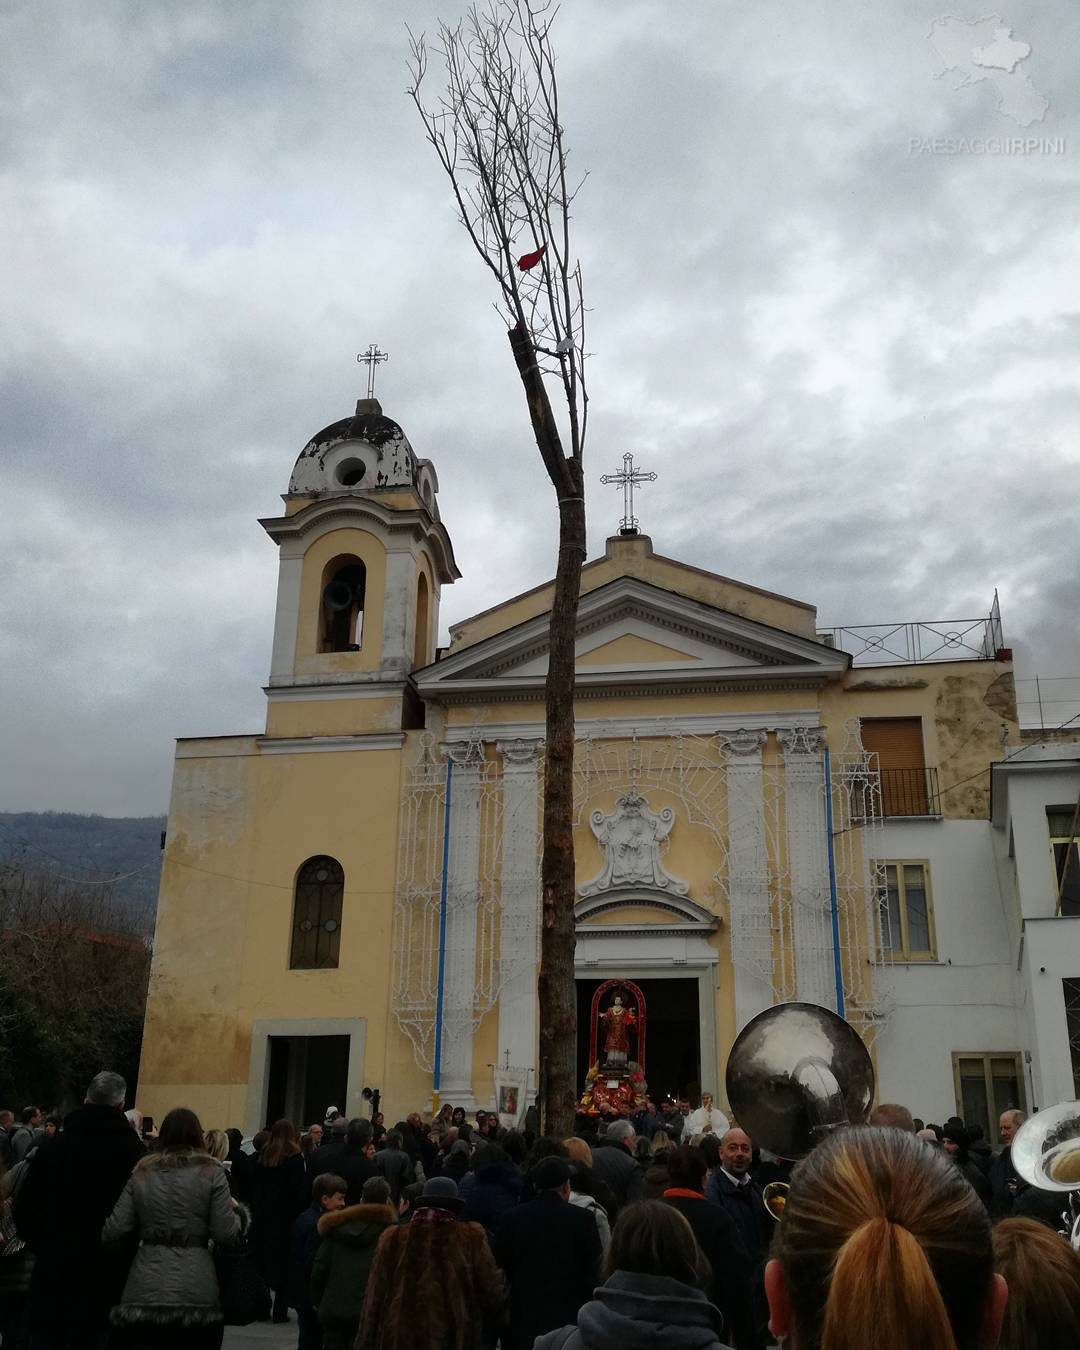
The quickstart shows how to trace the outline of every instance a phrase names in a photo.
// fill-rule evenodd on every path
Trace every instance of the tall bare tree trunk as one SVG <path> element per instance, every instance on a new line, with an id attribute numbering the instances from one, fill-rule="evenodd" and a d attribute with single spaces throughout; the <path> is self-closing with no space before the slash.
<path id="1" fill-rule="evenodd" d="M 579 591 L 586 541 L 583 459 L 587 422 L 585 315 L 581 268 L 571 249 L 571 206 L 585 178 L 570 183 L 551 35 L 556 9 L 551 0 L 494 0 L 482 10 L 473 7 L 455 27 L 440 22 L 436 47 L 446 66 L 447 91 L 430 107 L 420 96 L 429 58 L 425 39 L 410 37 L 410 94 L 423 121 L 425 133 L 449 179 L 461 223 L 498 286 L 511 349 L 526 396 L 533 435 L 557 498 L 560 519 L 558 560 L 550 621 L 549 666 L 546 681 L 546 736 L 542 863 L 541 961 L 538 983 L 540 1043 L 539 1083 L 545 1132 L 566 1136 L 575 1122 L 576 1058 L 574 793 L 574 652 Z M 565 404 L 569 450 L 566 454 L 543 376 L 553 379 Z"/>
<path id="2" fill-rule="evenodd" d="M 520 324 L 509 332 L 511 347 L 524 386 L 537 445 L 557 491 L 560 521 L 558 557 L 549 632 L 549 661 L 545 687 L 545 774 L 541 873 L 542 893 L 541 958 L 538 985 L 540 1041 L 540 1089 L 544 1133 L 566 1137 L 573 1132 L 576 1097 L 576 1045 L 577 1023 L 575 972 L 575 873 L 573 780 L 575 733 L 575 641 L 581 570 L 586 554 L 586 527 L 583 474 L 580 460 L 565 457 L 532 342 Z"/>

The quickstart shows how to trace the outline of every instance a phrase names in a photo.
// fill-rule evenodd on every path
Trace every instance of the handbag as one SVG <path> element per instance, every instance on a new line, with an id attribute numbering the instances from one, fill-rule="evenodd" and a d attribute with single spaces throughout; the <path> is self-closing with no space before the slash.
<path id="1" fill-rule="evenodd" d="M 234 1247 L 215 1247 L 214 1259 L 219 1288 L 219 1298 L 225 1326 L 244 1326 L 270 1318 L 272 1301 L 270 1291 L 248 1238 L 245 1234 Z"/>

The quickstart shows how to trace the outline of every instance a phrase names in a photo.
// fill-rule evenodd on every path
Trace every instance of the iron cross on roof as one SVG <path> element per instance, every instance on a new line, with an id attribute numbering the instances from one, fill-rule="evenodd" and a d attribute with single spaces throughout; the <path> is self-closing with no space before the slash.
<path id="1" fill-rule="evenodd" d="M 657 473 L 634 468 L 632 451 L 623 455 L 623 469 L 615 473 L 602 475 L 600 482 L 604 484 L 622 485 L 624 496 L 624 513 L 620 527 L 620 534 L 633 535 L 638 533 L 638 521 L 633 512 L 633 494 L 635 485 L 656 480 Z"/>
<path id="2" fill-rule="evenodd" d="M 358 354 L 357 359 L 358 363 L 368 364 L 368 388 L 367 395 L 368 399 L 374 399 L 376 364 L 389 360 L 388 354 L 380 351 L 375 343 L 371 343 L 365 353 Z"/>

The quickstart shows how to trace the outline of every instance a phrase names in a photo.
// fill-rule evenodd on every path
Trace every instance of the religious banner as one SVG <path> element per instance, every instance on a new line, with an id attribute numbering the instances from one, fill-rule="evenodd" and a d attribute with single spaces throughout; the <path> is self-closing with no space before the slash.
<path id="1" fill-rule="evenodd" d="M 505 1129 L 517 1129 L 521 1127 L 527 1106 L 528 1069 L 511 1068 L 494 1069 L 494 1079 L 496 1110 L 500 1126 Z"/>

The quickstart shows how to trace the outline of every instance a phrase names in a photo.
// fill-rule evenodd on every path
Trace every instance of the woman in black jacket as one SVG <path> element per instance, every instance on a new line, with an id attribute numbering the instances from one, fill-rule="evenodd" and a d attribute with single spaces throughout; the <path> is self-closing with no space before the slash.
<path id="1" fill-rule="evenodd" d="M 604 1261 L 605 1281 L 579 1312 L 576 1326 L 565 1327 L 537 1338 L 534 1350 L 621 1350 L 646 1342 L 664 1346 L 665 1350 L 727 1350 L 720 1338 L 724 1324 L 720 1312 L 708 1301 L 704 1289 L 712 1275 L 687 1220 L 678 1211 L 660 1201 L 645 1201 L 626 1208 L 618 1219 Z"/>
<path id="2" fill-rule="evenodd" d="M 269 1139 L 260 1152 L 249 1174 L 250 1200 L 253 1221 L 252 1240 L 265 1279 L 274 1293 L 273 1320 L 276 1324 L 288 1322 L 287 1289 L 293 1223 L 308 1204 L 308 1179 L 295 1128 L 289 1120 L 280 1120 L 272 1126 Z"/>

